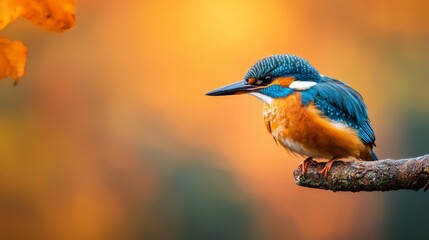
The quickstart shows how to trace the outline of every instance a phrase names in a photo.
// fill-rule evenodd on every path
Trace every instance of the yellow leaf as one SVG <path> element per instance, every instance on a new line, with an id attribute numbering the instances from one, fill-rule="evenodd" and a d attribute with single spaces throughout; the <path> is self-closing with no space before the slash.
<path id="1" fill-rule="evenodd" d="M 10 0 L 1 0 L 0 3 L 0 30 L 1 30 L 7 25 L 21 15 L 22 10 L 22 6 L 21 5 L 16 3 L 16 1 Z"/>
<path id="2" fill-rule="evenodd" d="M 25 70 L 26 54 L 27 50 L 23 43 L 19 41 L 12 41 L 8 39 L 4 38 L 0 38 L 0 79 L 5 77 L 9 77 L 13 79 L 17 82 L 19 77 L 23 76 Z"/>
<path id="3" fill-rule="evenodd" d="M 22 15 L 34 23 L 40 26 L 49 31 L 53 31 L 60 32 L 71 28 L 75 25 L 76 21 L 75 14 L 75 0 L 15 0 L 22 2 L 23 10 Z"/>
<path id="4" fill-rule="evenodd" d="M 4 28 L 8 24 L 20 15 L 25 17 L 34 23 L 44 28 L 45 30 L 59 32 L 69 29 L 74 26 L 76 22 L 75 13 L 75 0 L 0 0 L 0 30 Z"/>

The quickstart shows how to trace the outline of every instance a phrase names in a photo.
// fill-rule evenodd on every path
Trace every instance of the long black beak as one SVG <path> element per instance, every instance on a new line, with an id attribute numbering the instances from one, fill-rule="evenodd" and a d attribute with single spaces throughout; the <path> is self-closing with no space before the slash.
<path id="1" fill-rule="evenodd" d="M 238 82 L 219 88 L 211 91 L 205 94 L 208 96 L 214 96 L 229 95 L 242 94 L 250 92 L 258 88 L 256 86 L 248 84 L 245 80 L 243 80 Z"/>

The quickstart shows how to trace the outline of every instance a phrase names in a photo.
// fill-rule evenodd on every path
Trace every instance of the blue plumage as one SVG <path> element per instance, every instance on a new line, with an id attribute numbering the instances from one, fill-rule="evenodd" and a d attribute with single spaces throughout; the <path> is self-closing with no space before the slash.
<path id="1" fill-rule="evenodd" d="M 333 121 L 345 124 L 357 130 L 359 136 L 364 143 L 375 145 L 375 136 L 369 120 L 366 107 L 360 94 L 350 87 L 344 82 L 320 75 L 318 71 L 306 60 L 297 56 L 288 54 L 278 54 L 263 59 L 259 61 L 251 67 L 245 76 L 245 79 L 253 78 L 260 79 L 264 79 L 267 75 L 275 78 L 292 76 L 297 81 L 312 81 L 318 83 L 314 86 L 301 92 L 302 98 L 302 104 L 306 106 L 312 102 L 321 111 L 323 116 L 327 117 Z M 297 91 L 277 85 L 270 85 L 257 91 L 272 98 L 283 98 Z"/>
<path id="2" fill-rule="evenodd" d="M 283 97 L 283 98 L 289 95 L 294 93 L 293 89 L 281 87 L 280 85 L 271 85 L 271 86 L 264 88 L 259 89 L 258 92 L 263 94 L 272 98 L 278 98 Z"/>
<path id="3" fill-rule="evenodd" d="M 306 60 L 297 56 L 288 54 L 278 54 L 263 59 L 259 61 L 250 68 L 245 76 L 245 79 L 254 78 L 262 78 L 268 75 L 275 77 L 290 76 L 294 76 L 298 80 L 320 81 L 320 75 L 318 71 Z"/>
<path id="4" fill-rule="evenodd" d="M 323 81 L 308 90 L 302 92 L 302 101 L 304 105 L 308 105 L 310 102 L 314 102 L 314 104 L 322 113 L 326 117 L 336 122 L 339 122 L 347 125 L 357 130 L 360 138 L 365 143 L 374 144 L 375 140 L 375 135 L 369 120 L 366 107 L 360 94 L 343 82 L 329 78 L 323 76 Z"/>

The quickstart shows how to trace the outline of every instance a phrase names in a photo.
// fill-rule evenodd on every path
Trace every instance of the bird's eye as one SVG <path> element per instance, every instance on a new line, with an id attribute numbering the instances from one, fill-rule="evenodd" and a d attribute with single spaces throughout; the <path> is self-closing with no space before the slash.
<path id="1" fill-rule="evenodd" d="M 269 75 L 267 76 L 265 76 L 262 81 L 266 84 L 268 84 L 272 82 L 273 81 L 273 77 Z"/>
<path id="2" fill-rule="evenodd" d="M 256 78 L 250 78 L 247 80 L 246 80 L 248 84 L 257 85 L 266 85 L 270 84 L 273 80 L 273 77 L 268 75 L 268 76 Z"/>

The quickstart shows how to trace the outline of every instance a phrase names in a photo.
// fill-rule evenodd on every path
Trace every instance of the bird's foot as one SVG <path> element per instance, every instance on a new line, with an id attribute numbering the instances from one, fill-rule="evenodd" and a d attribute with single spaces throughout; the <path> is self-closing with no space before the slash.
<path id="1" fill-rule="evenodd" d="M 308 167 L 309 165 L 317 163 L 318 162 L 314 161 L 312 157 L 309 157 L 307 158 L 303 161 L 302 161 L 298 167 L 301 166 L 303 174 L 306 174 L 307 172 Z"/>
<path id="2" fill-rule="evenodd" d="M 329 172 L 331 169 L 334 162 L 339 161 L 335 156 L 334 158 L 330 159 L 326 164 L 324 168 L 319 172 L 322 176 L 322 174 L 326 177 L 327 177 Z"/>

